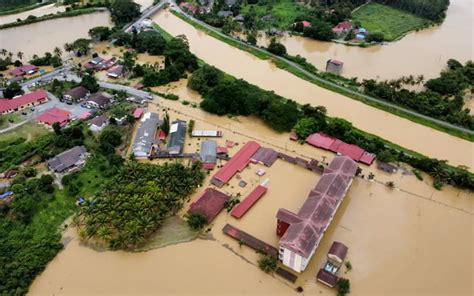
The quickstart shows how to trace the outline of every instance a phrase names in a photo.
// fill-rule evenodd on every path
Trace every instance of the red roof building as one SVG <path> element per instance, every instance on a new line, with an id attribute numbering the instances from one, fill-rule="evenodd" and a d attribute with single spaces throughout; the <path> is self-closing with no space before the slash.
<path id="1" fill-rule="evenodd" d="M 0 114 L 4 114 L 14 112 L 22 109 L 40 104 L 46 102 L 48 98 L 47 92 L 43 90 L 39 90 L 11 99 L 0 99 Z"/>
<path id="2" fill-rule="evenodd" d="M 349 31 L 352 29 L 352 23 L 348 21 L 338 23 L 336 26 L 335 25 L 332 29 L 333 32 L 336 33 L 348 32 Z"/>
<path id="3" fill-rule="evenodd" d="M 62 126 L 66 125 L 69 121 L 70 112 L 56 107 L 55 107 L 48 110 L 42 114 L 36 117 L 38 121 L 48 125 L 51 125 L 57 122 L 58 123 Z"/>
<path id="4" fill-rule="evenodd" d="M 241 172 L 248 164 L 251 158 L 261 146 L 255 141 L 248 141 L 224 166 L 211 178 L 211 183 L 219 187 L 221 187 L 229 181 L 237 172 Z"/>
<path id="5" fill-rule="evenodd" d="M 219 146 L 217 148 L 217 154 L 228 154 L 228 149 L 227 147 Z"/>
<path id="6" fill-rule="evenodd" d="M 211 223 L 224 207 L 225 203 L 230 197 L 227 195 L 215 189 L 211 188 L 207 188 L 204 192 L 202 196 L 195 202 L 191 204 L 189 211 L 188 209 L 188 214 L 199 213 L 203 214 L 207 218 L 207 223 Z"/>
<path id="7" fill-rule="evenodd" d="M 38 69 L 38 67 L 33 65 L 25 65 L 21 66 L 11 70 L 10 73 L 13 76 L 22 76 L 27 74 L 31 74 L 35 73 Z"/>
<path id="8" fill-rule="evenodd" d="M 231 213 L 232 216 L 238 219 L 240 219 L 257 201 L 267 192 L 267 188 L 261 185 L 258 185 L 246 198 L 235 207 L 233 209 Z"/>
<path id="9" fill-rule="evenodd" d="M 136 108 L 133 113 L 133 115 L 135 119 L 139 119 L 143 114 L 144 112 L 144 108 Z"/>
<path id="10" fill-rule="evenodd" d="M 304 271 L 315 251 L 319 245 L 323 236 L 333 219 L 337 210 L 346 194 L 349 189 L 358 167 L 356 163 L 348 156 L 337 156 L 324 171 L 322 176 L 316 186 L 311 190 L 307 199 L 298 212 L 298 214 L 294 214 L 286 210 L 280 209 L 277 213 L 279 228 L 286 226 L 286 231 L 281 231 L 277 230 L 282 236 L 279 244 L 280 248 L 279 258 L 282 260 L 283 264 L 298 272 Z"/>
<path id="11" fill-rule="evenodd" d="M 348 144 L 336 138 L 327 135 L 323 133 L 315 133 L 307 136 L 306 142 L 311 145 L 316 147 L 325 149 L 342 155 L 346 155 L 350 157 L 354 160 L 368 165 L 371 165 L 375 159 L 375 155 L 367 152 L 363 149 L 356 145 L 352 144 Z"/>

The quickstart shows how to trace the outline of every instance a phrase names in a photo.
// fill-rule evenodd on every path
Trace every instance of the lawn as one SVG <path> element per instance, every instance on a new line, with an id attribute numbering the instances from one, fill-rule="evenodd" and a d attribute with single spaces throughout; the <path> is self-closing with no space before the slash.
<path id="1" fill-rule="evenodd" d="M 30 140 L 43 135 L 47 134 L 49 131 L 43 126 L 33 122 L 29 122 L 9 132 L 4 134 L 0 134 L 0 142 L 2 141 L 6 141 L 18 138 L 23 138 L 27 140 Z"/>
<path id="2" fill-rule="evenodd" d="M 20 114 L 16 112 L 16 113 L 7 114 L 5 115 L 1 115 L 0 124 L 0 129 L 2 129 L 6 128 L 10 126 L 10 124 L 14 124 L 22 121 L 23 120 L 21 115 Z"/>
<path id="3" fill-rule="evenodd" d="M 360 22 L 362 26 L 366 28 L 371 32 L 380 32 L 384 33 L 384 39 L 387 41 L 392 41 L 402 36 L 406 33 L 412 30 L 424 27 L 431 22 L 427 20 L 414 15 L 385 5 L 375 3 L 371 3 L 360 8 L 360 9 L 353 13 L 353 22 Z"/>
<path id="4" fill-rule="evenodd" d="M 283 29 L 289 29 L 294 22 L 295 18 L 300 15 L 305 15 L 309 10 L 308 8 L 295 2 L 291 0 L 281 0 L 277 2 L 279 3 L 265 5 L 251 4 L 253 5 L 246 4 L 242 4 L 240 13 L 244 15 L 248 13 L 251 7 L 253 8 L 256 13 L 260 18 L 271 13 L 275 20 L 268 22 L 263 22 L 263 26 L 266 28 L 275 27 Z"/>

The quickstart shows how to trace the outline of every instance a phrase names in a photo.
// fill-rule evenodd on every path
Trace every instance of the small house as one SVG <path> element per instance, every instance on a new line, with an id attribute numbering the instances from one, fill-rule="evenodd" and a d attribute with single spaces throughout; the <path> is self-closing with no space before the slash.
<path id="1" fill-rule="evenodd" d="M 200 154 L 200 158 L 202 165 L 203 169 L 210 170 L 211 170 L 215 167 L 217 156 L 217 142 L 213 140 L 207 140 L 201 142 Z"/>
<path id="2" fill-rule="evenodd" d="M 82 86 L 78 86 L 69 90 L 63 94 L 63 98 L 65 101 L 72 102 L 77 102 L 81 101 L 91 94 L 90 93 L 88 89 Z"/>
<path id="3" fill-rule="evenodd" d="M 339 75 L 342 71 L 344 63 L 341 61 L 333 59 L 331 59 L 327 61 L 326 66 L 326 72 L 334 73 Z"/>
<path id="4" fill-rule="evenodd" d="M 181 154 L 183 151 L 186 133 L 186 127 L 187 129 L 186 121 L 178 120 L 175 121 L 171 123 L 170 129 L 168 146 L 168 153 L 174 155 Z"/>
<path id="5" fill-rule="evenodd" d="M 159 116 L 157 113 L 147 112 L 142 116 L 138 130 L 133 143 L 132 150 L 133 153 L 136 158 L 148 158 L 151 154 L 152 148 L 159 143 L 159 139 L 157 139 L 157 130 L 159 126 L 161 126 L 162 122 L 159 118 Z"/>
<path id="6" fill-rule="evenodd" d="M 191 204 L 187 214 L 199 213 L 205 216 L 207 223 L 211 223 L 215 218 L 223 209 L 226 201 L 231 197 L 213 188 L 209 187 L 204 192 L 199 199 Z"/>
<path id="7" fill-rule="evenodd" d="M 140 117 L 142 116 L 144 112 L 144 108 L 136 108 L 133 113 L 133 117 L 136 119 L 142 118 Z"/>
<path id="8" fill-rule="evenodd" d="M 124 73 L 124 69 L 122 65 L 120 65 L 113 68 L 107 72 L 107 76 L 113 78 L 117 78 L 121 77 Z"/>
<path id="9" fill-rule="evenodd" d="M 94 118 L 90 121 L 90 125 L 89 129 L 94 132 L 98 132 L 105 128 L 108 125 L 109 121 L 106 115 L 101 115 Z"/>
<path id="10" fill-rule="evenodd" d="M 38 116 L 37 115 L 37 120 L 41 123 L 51 126 L 55 123 L 57 123 L 62 127 L 66 125 L 70 120 L 70 112 L 56 107 L 52 107 L 54 108 L 49 109 L 45 112 Z"/>
<path id="11" fill-rule="evenodd" d="M 84 165 L 87 157 L 87 149 L 83 146 L 77 146 L 72 148 L 57 155 L 48 161 L 48 165 L 49 169 L 57 173 L 63 173 L 70 172 L 79 168 Z"/>
<path id="12" fill-rule="evenodd" d="M 104 59 L 100 57 L 96 57 L 89 61 L 89 64 L 94 65 L 94 66 L 99 65 L 102 61 L 103 63 Z"/>
<path id="13" fill-rule="evenodd" d="M 332 32 L 336 34 L 346 33 L 350 31 L 352 28 L 352 23 L 348 21 L 344 21 L 337 24 L 337 25 L 332 28 Z"/>
<path id="14" fill-rule="evenodd" d="M 10 71 L 10 73 L 11 75 L 16 77 L 33 74 L 38 71 L 39 68 L 37 66 L 31 65 L 23 65 L 21 66 L 16 68 Z"/>
<path id="15" fill-rule="evenodd" d="M 236 21 L 240 23 L 243 23 L 245 19 L 244 18 L 242 15 L 238 15 L 233 19 Z"/>
<path id="16" fill-rule="evenodd" d="M 85 106 L 89 108 L 98 108 L 103 109 L 112 103 L 113 95 L 103 92 L 99 92 L 89 96 L 85 101 Z"/>

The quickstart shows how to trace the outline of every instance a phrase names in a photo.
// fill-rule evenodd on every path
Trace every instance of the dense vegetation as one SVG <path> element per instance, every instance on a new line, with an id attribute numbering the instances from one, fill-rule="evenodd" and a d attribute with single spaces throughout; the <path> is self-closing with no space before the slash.
<path id="1" fill-rule="evenodd" d="M 339 118 L 331 118 L 326 115 L 326 109 L 322 107 L 313 107 L 309 105 L 299 106 L 294 102 L 281 97 L 271 92 L 265 91 L 256 86 L 250 84 L 245 81 L 226 76 L 216 68 L 205 65 L 193 73 L 189 81 L 189 87 L 203 94 L 202 108 L 209 112 L 221 115 L 229 114 L 234 115 L 256 115 L 263 119 L 269 126 L 278 131 L 288 131 L 294 127 L 298 135 L 303 139 L 308 135 L 317 131 L 321 131 L 338 138 L 349 143 L 356 144 L 368 151 L 376 154 L 380 160 L 391 162 L 397 161 L 404 162 L 419 170 L 430 174 L 434 179 L 435 188 L 441 188 L 444 183 L 463 188 L 474 190 L 474 175 L 463 168 L 455 168 L 450 166 L 444 161 L 429 158 L 404 151 L 398 147 L 376 136 L 370 135 L 353 127 L 351 123 Z"/>
<path id="2" fill-rule="evenodd" d="M 381 3 L 407 11 L 419 16 L 429 19 L 433 21 L 441 21 L 445 18 L 446 11 L 450 3 L 449 0 L 375 0 L 375 2 Z"/>
<path id="3" fill-rule="evenodd" d="M 277 267 L 277 260 L 274 258 L 268 255 L 261 255 L 261 256 L 258 261 L 258 265 L 261 270 L 267 273 L 271 273 L 275 271 Z"/>
<path id="4" fill-rule="evenodd" d="M 413 76 L 404 77 L 396 80 L 377 82 L 372 79 L 363 81 L 364 90 L 367 94 L 411 109 L 428 116 L 452 123 L 459 126 L 474 130 L 474 116 L 471 115 L 469 109 L 464 108 L 464 102 L 465 90 L 470 90 L 474 84 L 474 62 L 468 61 L 464 66 L 455 60 L 448 60 L 448 69 L 442 72 L 440 77 L 428 80 L 424 85 L 426 89 L 425 91 L 417 92 L 403 88 L 409 86 L 413 87 L 422 83 L 423 77 L 414 78 Z"/>
<path id="5" fill-rule="evenodd" d="M 56 49 L 58 50 L 54 55 L 47 51 L 43 57 L 39 57 L 36 55 L 34 55 L 32 60 L 28 61 L 32 64 L 36 66 L 46 66 L 50 65 L 54 67 L 59 67 L 62 65 L 62 61 L 61 57 L 62 51 L 58 48 Z"/>
<path id="6" fill-rule="evenodd" d="M 131 0 L 113 0 L 109 8 L 112 18 L 114 22 L 117 26 L 123 25 L 131 21 L 140 15 L 140 5 Z"/>
<path id="7" fill-rule="evenodd" d="M 204 175 L 198 165 L 187 167 L 177 163 L 161 165 L 140 164 L 132 161 L 124 166 L 123 168 L 103 190 L 81 207 L 80 211 L 73 221 L 78 224 L 80 236 L 87 239 L 93 238 L 103 242 L 113 249 L 129 249 L 137 246 L 145 241 L 148 236 L 157 230 L 167 216 L 176 213 L 194 190 L 203 181 Z"/>
<path id="8" fill-rule="evenodd" d="M 26 6 L 40 2 L 36 0 L 0 0 L 0 9 L 3 10 L 11 9 L 19 7 Z"/>

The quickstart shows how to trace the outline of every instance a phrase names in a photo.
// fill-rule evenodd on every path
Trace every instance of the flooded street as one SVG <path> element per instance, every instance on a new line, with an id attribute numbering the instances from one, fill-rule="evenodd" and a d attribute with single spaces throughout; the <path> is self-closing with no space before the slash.
<path id="1" fill-rule="evenodd" d="M 65 10 L 65 6 L 57 6 L 54 4 L 49 4 L 51 5 L 47 5 L 34 9 L 15 14 L 12 14 L 0 16 L 0 25 L 15 22 L 19 19 L 25 20 L 28 16 L 32 15 L 38 17 L 43 16 L 49 14 L 54 14 L 58 12 L 64 12 Z"/>
<path id="2" fill-rule="evenodd" d="M 56 46 L 61 48 L 64 52 L 63 45 L 68 42 L 72 42 L 79 38 L 88 38 L 88 30 L 97 26 L 111 26 L 110 13 L 106 11 L 72 17 L 62 18 L 45 21 L 27 25 L 0 30 L 0 41 L 1 47 L 15 54 L 19 51 L 24 52 L 24 60 L 30 60 L 34 54 L 41 55 L 48 51 L 51 53 Z"/>
<path id="3" fill-rule="evenodd" d="M 30 295 L 146 295 L 298 295 L 294 288 L 302 286 L 306 295 L 335 295 L 334 291 L 315 281 L 315 274 L 322 264 L 332 241 L 338 240 L 349 246 L 348 260 L 352 262 L 353 270 L 342 275 L 351 280 L 351 295 L 472 295 L 474 232 L 474 200 L 471 193 L 446 187 L 440 192 L 432 188 L 428 177 L 422 182 L 413 177 L 400 174 L 389 175 L 373 168 L 363 168 L 363 173 L 375 172 L 376 183 L 356 179 L 306 271 L 300 275 L 296 283 L 291 284 L 277 276 L 265 275 L 256 265 L 258 255 L 251 249 L 224 235 L 221 228 L 228 222 L 276 247 L 279 239 L 275 233 L 276 222 L 275 215 L 279 207 L 297 211 L 306 198 L 309 191 L 319 180 L 319 175 L 294 165 L 279 160 L 270 168 L 252 164 L 221 190 L 229 194 L 240 192 L 244 198 L 255 185 L 268 178 L 268 192 L 242 219 L 237 220 L 223 210 L 211 226 L 212 240 L 197 240 L 140 253 L 110 252 L 97 252 L 80 245 L 74 230 L 68 230 L 64 238 L 72 240 L 30 287 Z M 239 146 L 231 149 L 229 153 L 234 154 L 244 142 L 257 137 L 261 144 L 292 155 L 321 160 L 325 156 L 328 162 L 335 155 L 319 149 L 289 141 L 286 135 L 277 134 L 254 118 L 232 118 L 215 116 L 175 101 L 162 100 L 160 106 L 150 105 L 148 110 L 157 111 L 168 107 L 171 119 L 196 120 L 195 129 L 218 129 L 224 131 L 224 137 L 217 140 L 222 144 L 226 138 L 238 142 Z M 185 153 L 195 151 L 199 144 L 199 139 L 186 137 Z M 171 86 L 167 91 L 184 96 L 184 80 Z M 204 187 L 193 195 L 192 201 L 197 199 L 210 181 L 207 177 Z M 259 168 L 266 168 L 266 176 L 258 177 L 254 172 Z M 396 189 L 390 189 L 382 184 L 391 179 L 396 185 Z M 238 178 L 249 183 L 244 189 L 238 186 Z M 193 102 L 199 99 L 197 94 L 193 94 L 187 99 Z"/>
<path id="4" fill-rule="evenodd" d="M 261 60 L 248 53 L 235 48 L 212 37 L 198 30 L 167 11 L 163 11 L 154 16 L 154 21 L 173 35 L 185 34 L 190 44 L 191 51 L 204 61 L 238 78 L 244 79 L 267 90 L 272 90 L 282 96 L 296 101 L 302 104 L 321 105 L 326 107 L 329 115 L 343 118 L 351 122 L 357 127 L 363 130 L 380 136 L 390 141 L 428 156 L 448 160 L 451 165 L 465 165 L 472 170 L 474 166 L 474 147 L 473 143 L 421 125 L 369 106 L 339 94 L 329 91 L 297 77 L 290 73 L 278 68 L 269 61 Z"/>
<path id="5" fill-rule="evenodd" d="M 473 23 L 474 15 L 473 2 L 469 0 L 451 0 L 445 21 L 440 25 L 409 34 L 398 41 L 384 45 L 377 45 L 366 48 L 347 46 L 330 42 L 324 42 L 296 36 L 282 38 L 281 42 L 286 46 L 289 54 L 294 55 L 300 54 L 319 69 L 324 71 L 327 59 L 337 59 L 344 62 L 342 75 L 349 78 L 356 77 L 363 79 L 396 79 L 406 75 L 423 75 L 427 79 L 438 76 L 440 71 L 445 68 L 448 59 L 453 58 L 463 63 L 473 59 Z M 269 42 L 268 38 L 260 41 L 260 45 L 264 45 Z"/>

